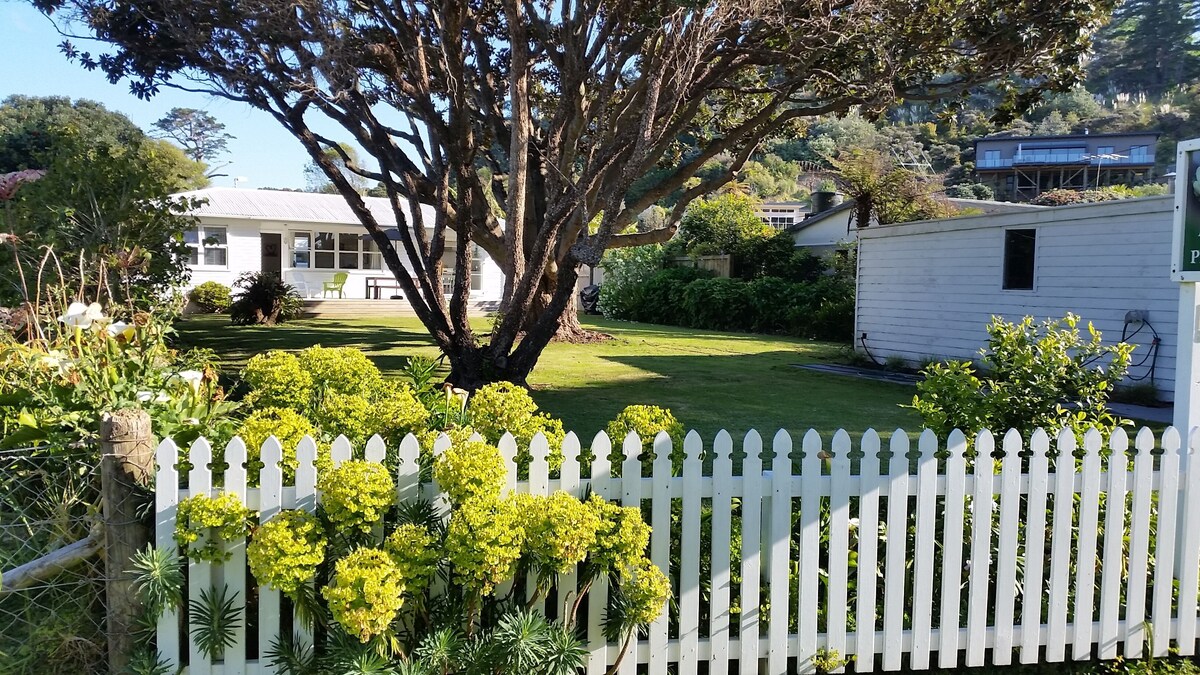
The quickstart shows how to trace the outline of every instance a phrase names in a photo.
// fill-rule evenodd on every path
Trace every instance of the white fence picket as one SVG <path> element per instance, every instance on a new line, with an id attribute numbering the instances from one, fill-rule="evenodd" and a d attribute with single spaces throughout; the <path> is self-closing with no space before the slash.
<path id="1" fill-rule="evenodd" d="M 178 449 L 171 439 L 164 439 L 157 448 L 156 455 L 157 472 L 155 486 L 155 521 L 154 546 L 161 551 L 175 550 L 179 554 L 173 538 L 179 497 L 179 477 L 176 465 L 178 461 Z M 156 633 L 159 656 L 165 663 L 168 670 L 174 671 L 180 666 L 180 611 L 176 608 L 169 608 L 161 614 L 158 620 Z"/>
<path id="2" fill-rule="evenodd" d="M 1077 530 L 1076 555 L 1075 603 L 1073 615 L 1074 633 L 1072 656 L 1074 660 L 1086 660 L 1091 658 L 1093 639 L 1092 633 L 1094 612 L 1095 581 L 1097 568 L 1096 562 L 1101 460 L 1100 453 L 1102 438 L 1098 431 L 1091 429 L 1084 436 L 1084 457 L 1082 461 L 1082 487 L 1079 497 L 1079 510 Z"/>
<path id="3" fill-rule="evenodd" d="M 209 466 L 212 460 L 211 446 L 205 438 L 199 438 L 191 445 L 188 458 L 192 466 L 188 476 L 188 485 L 189 497 L 202 496 L 213 496 L 211 471 Z M 187 571 L 189 580 L 187 601 L 190 607 L 197 606 L 202 602 L 202 593 L 207 594 L 216 592 L 213 583 L 212 563 L 189 557 Z M 212 663 L 207 653 L 200 648 L 197 641 L 188 639 L 189 671 L 192 675 L 208 675 L 212 670 Z M 193 627 L 189 624 L 185 632 L 190 636 Z M 188 616 L 193 618 L 196 613 L 189 611 Z"/>
<path id="4" fill-rule="evenodd" d="M 679 615 L 679 672 L 695 672 L 698 663 L 700 596 L 701 509 L 703 441 L 698 433 L 690 431 L 684 440 L 684 459 L 682 475 L 683 494 L 681 503 L 680 570 L 678 591 Z"/>
<path id="5" fill-rule="evenodd" d="M 936 435 L 930 430 L 925 430 L 920 437 L 918 445 L 919 455 L 917 470 L 917 500 L 915 514 L 915 541 L 912 596 L 909 613 L 912 618 L 912 644 L 910 652 L 910 667 L 914 669 L 928 669 L 930 660 L 934 564 L 934 532 L 937 525 L 935 516 L 937 463 L 936 454 L 938 447 Z"/>
<path id="6" fill-rule="evenodd" d="M 752 430 L 746 434 L 743 446 L 745 454 L 741 481 L 743 489 L 742 509 L 742 578 L 740 590 L 739 659 L 740 672 L 752 673 L 758 668 L 760 623 L 759 613 L 760 599 L 760 562 L 763 484 L 762 477 L 762 440 L 757 431 Z"/>
<path id="7" fill-rule="evenodd" d="M 609 581 L 602 575 L 593 581 L 588 597 L 587 632 L 587 641 L 589 652 L 587 667 L 587 675 L 602 675 L 608 670 L 610 650 L 603 629 L 603 623 L 607 610 Z M 610 455 L 612 448 L 610 440 L 604 432 L 598 432 L 591 445 L 591 452 L 593 456 L 591 468 L 591 489 L 606 499 L 611 499 L 607 489 L 611 479 L 611 470 Z"/>
<path id="8" fill-rule="evenodd" d="M 549 494 L 549 471 L 548 460 L 549 450 L 547 438 L 539 431 L 531 440 L 529 448 L 531 459 L 529 469 L 529 494 L 537 496 L 545 496 Z M 539 587 L 550 580 L 540 580 L 536 572 L 530 571 L 527 577 L 526 586 L 526 598 L 531 601 L 528 605 L 531 609 L 544 615 L 546 604 L 546 594 L 551 590 Z"/>
<path id="9" fill-rule="evenodd" d="M 1182 534 L 1180 558 L 1179 623 L 1178 648 L 1181 655 L 1190 656 L 1196 653 L 1197 625 L 1197 597 L 1200 592 L 1200 529 L 1193 524 L 1200 523 L 1200 455 L 1196 452 L 1200 444 L 1200 427 L 1191 431 L 1188 443 L 1182 451 L 1186 469 L 1184 473 L 1183 493 L 1184 501 L 1182 513 L 1183 521 L 1179 529 Z"/>
<path id="10" fill-rule="evenodd" d="M 693 432 L 683 441 L 681 475 L 673 472 L 671 439 L 663 433 L 652 441 L 655 456 L 646 472 L 642 441 L 634 433 L 624 439 L 620 478 L 611 478 L 611 441 L 602 433 L 592 441 L 590 475 L 584 480 L 579 441 L 573 433 L 563 439 L 563 466 L 551 477 L 546 438 L 534 436 L 527 479 L 519 479 L 514 439 L 501 439 L 509 490 L 541 495 L 557 487 L 582 498 L 588 492 L 644 508 L 653 531 L 648 555 L 671 579 L 678 603 L 625 644 L 609 644 L 602 632 L 610 593 L 606 577 L 582 582 L 574 570 L 557 576 L 543 601 L 555 616 L 585 626 L 589 675 L 602 675 L 619 659 L 618 673 L 692 672 L 705 660 L 712 675 L 740 673 L 813 673 L 819 649 L 854 657 L 854 671 L 888 670 L 932 668 L 932 650 L 939 666 L 977 665 L 1009 663 L 1016 647 L 1023 663 L 1085 657 L 1116 658 L 1120 642 L 1126 657 L 1137 658 L 1151 638 L 1155 655 L 1196 653 L 1200 580 L 1200 462 L 1172 428 L 1163 435 L 1161 456 L 1149 430 L 1138 432 L 1133 460 L 1127 460 L 1129 438 L 1118 428 L 1106 444 L 1098 432 L 1088 431 L 1078 460 L 1074 434 L 1060 432 L 1051 458 L 1049 437 L 1039 430 L 1028 440 L 1027 469 L 1019 433 L 1005 434 L 1002 460 L 992 460 L 995 438 L 985 430 L 974 440 L 972 473 L 967 476 L 966 437 L 951 433 L 942 455 L 933 432 L 922 433 L 914 458 L 909 457 L 909 435 L 899 430 L 891 436 L 887 472 L 880 470 L 880 438 L 869 430 L 856 445 L 845 432 L 837 432 L 828 447 L 815 431 L 805 434 L 798 466 L 793 467 L 791 436 L 781 431 L 772 439 L 770 471 L 763 471 L 763 439 L 753 430 L 744 437 L 741 475 L 733 475 L 735 447 L 728 433 L 718 433 L 711 450 L 711 476 L 705 476 L 703 439 Z M 295 448 L 294 485 L 283 485 L 282 446 L 272 436 L 257 453 L 264 463 L 257 488 L 247 487 L 247 448 L 236 438 L 224 449 L 222 484 L 214 488 L 212 447 L 202 439 L 192 445 L 186 491 L 179 488 L 178 451 L 168 440 L 158 446 L 155 545 L 170 548 L 179 498 L 229 491 L 257 510 L 263 523 L 284 508 L 317 509 L 317 443 L 306 437 Z M 188 673 L 263 672 L 262 657 L 281 636 L 281 596 L 268 588 L 257 589 L 258 654 L 249 653 L 245 627 L 255 625 L 254 614 L 240 608 L 241 627 L 217 664 L 210 664 L 174 611 L 160 617 L 157 628 L 161 658 L 178 665 L 182 640 L 188 640 Z M 254 596 L 245 573 L 245 542 L 227 542 L 230 559 L 222 565 L 188 561 L 188 601 L 225 586 L 237 605 Z M 445 503 L 437 485 L 422 480 L 417 439 L 409 435 L 396 450 L 396 496 L 405 501 L 422 496 Z M 738 627 L 734 632 L 731 546 L 741 548 Z M 356 456 L 382 462 L 390 449 L 374 436 Z M 345 437 L 330 447 L 334 466 L 357 454 Z M 291 623 L 295 637 L 311 645 L 312 631 L 297 614 Z M 704 581 L 709 586 L 707 627 L 701 625 Z M 434 445 L 433 458 L 446 451 L 451 442 L 443 434 Z M 856 555 L 855 599 L 849 593 L 852 556 Z M 771 609 L 764 636 L 759 603 Z M 712 500 L 709 526 L 702 518 L 706 500 Z M 585 608 L 575 617 L 576 600 L 586 592 Z M 1150 523 L 1158 525 L 1154 549 L 1150 550 Z M 712 578 L 700 577 L 705 556 Z M 711 550 L 700 549 L 709 533 Z"/>
<path id="11" fill-rule="evenodd" d="M 966 663 L 968 667 L 983 665 L 985 655 L 991 551 L 994 464 L 992 458 L 994 450 L 994 436 L 985 429 L 976 436 L 973 474 L 974 489 L 971 501 L 971 539 L 968 580 L 968 589 Z"/>
<path id="12" fill-rule="evenodd" d="M 1130 538 L 1127 568 L 1126 610 L 1123 655 L 1127 658 L 1140 658 L 1146 633 L 1144 624 L 1147 592 L 1150 520 L 1154 458 L 1151 454 L 1155 444 L 1153 434 L 1144 427 L 1135 437 L 1136 454 L 1134 458 L 1131 519 L 1129 525 Z"/>
<path id="13" fill-rule="evenodd" d="M 855 671 L 864 673 L 873 670 L 876 650 L 875 633 L 877 625 L 876 606 L 878 575 L 878 563 L 879 501 L 884 479 L 880 476 L 880 437 L 874 429 L 868 429 L 861 440 L 863 456 L 860 467 L 860 479 L 862 487 L 859 498 L 858 555 L 858 570 L 856 587 L 858 595 L 855 612 L 856 635 L 855 648 Z"/>
<path id="14" fill-rule="evenodd" d="M 818 645 L 818 623 L 821 521 L 822 445 L 820 435 L 811 429 L 803 439 L 802 448 L 804 455 L 801 461 L 800 549 L 797 573 L 798 577 L 798 673 L 805 674 L 816 672 L 815 656 Z M 776 456 L 791 449 L 791 439 L 783 430 L 776 435 Z M 786 673 L 786 662 L 783 668 L 771 672 Z M 776 575 L 778 565 L 773 563 L 771 570 Z M 790 524 L 790 501 L 789 497 L 788 519 Z M 787 578 L 786 572 L 782 578 L 785 585 Z"/>
<path id="15" fill-rule="evenodd" d="M 1025 537 L 1022 614 L 1021 623 L 1022 636 L 1020 658 L 1022 664 L 1037 663 L 1042 642 L 1042 602 L 1044 585 L 1044 557 L 1046 548 L 1046 508 L 1049 491 L 1049 437 L 1043 429 L 1036 429 L 1030 439 L 1030 452 Z"/>
<path id="16" fill-rule="evenodd" d="M 713 487 L 711 533 L 711 564 L 710 621 L 709 638 L 711 650 L 709 665 L 710 675 L 728 675 L 729 665 L 731 574 L 731 560 L 732 502 L 734 490 L 734 481 L 732 473 L 732 437 L 723 429 L 716 436 L 713 443 Z"/>
<path id="17" fill-rule="evenodd" d="M 906 583 L 909 465 L 907 455 L 909 448 L 908 434 L 897 429 L 890 438 L 889 485 L 887 495 L 887 516 L 885 562 L 883 631 L 883 671 L 900 670 L 903 651 L 904 610 L 908 599 Z"/>
<path id="18" fill-rule="evenodd" d="M 1174 566 L 1176 562 L 1175 545 L 1177 529 L 1180 450 L 1181 441 L 1179 433 L 1172 427 L 1168 427 L 1162 437 L 1162 454 L 1160 458 L 1160 479 L 1157 503 L 1157 530 L 1150 624 L 1153 630 L 1152 657 L 1163 658 L 1169 654 L 1173 633 L 1172 599 L 1176 579 Z"/>
<path id="19" fill-rule="evenodd" d="M 1057 435 L 1054 465 L 1054 494 L 1050 562 L 1048 624 L 1046 646 L 1046 659 L 1052 662 L 1064 661 L 1068 639 L 1067 633 L 1069 582 L 1069 574 L 1072 555 L 1071 544 L 1074 507 L 1074 493 L 1075 459 L 1073 455 L 1076 445 L 1075 438 L 1070 430 L 1065 430 Z"/>
<path id="20" fill-rule="evenodd" d="M 260 523 L 264 523 L 281 511 L 282 499 L 282 472 L 279 464 L 282 457 L 282 450 L 278 439 L 271 435 L 261 448 L 260 458 L 264 466 L 260 469 L 259 506 L 259 515 Z M 279 591 L 260 585 L 258 608 L 258 641 L 260 654 L 265 652 L 275 642 L 287 636 L 280 636 L 281 597 Z"/>
<path id="21" fill-rule="evenodd" d="M 1100 659 L 1114 659 L 1117 655 L 1120 602 L 1124 552 L 1123 547 L 1124 541 L 1127 465 L 1128 438 L 1124 430 L 1117 427 L 1110 438 L 1110 452 L 1107 465 L 1108 481 L 1105 487 L 1105 515 L 1100 608 L 1100 623 L 1098 643 Z M 1196 598 L 1193 593 L 1193 609 Z M 1186 596 L 1181 596 L 1182 603 Z"/>
<path id="22" fill-rule="evenodd" d="M 223 651 L 224 668 L 230 672 L 242 672 L 246 666 L 247 647 L 246 630 L 247 623 L 246 546 L 245 538 L 226 544 L 230 557 L 223 567 L 223 580 L 236 606 L 236 624 L 232 631 L 232 643 Z M 228 465 L 223 477 L 224 490 L 236 496 L 244 504 L 247 496 L 247 450 L 241 438 L 233 438 L 224 451 L 224 461 Z"/>
<path id="23" fill-rule="evenodd" d="M 830 477 L 830 528 L 829 551 L 850 551 L 849 539 L 852 526 L 850 519 L 850 477 L 852 441 L 844 430 L 838 430 L 831 445 Z M 849 555 L 832 555 L 829 560 L 828 599 L 826 603 L 826 621 L 827 647 L 829 651 L 843 655 L 847 654 L 847 631 Z M 833 672 L 842 672 L 843 668 L 839 667 Z M 806 488 L 803 496 L 809 495 Z"/>
<path id="24" fill-rule="evenodd" d="M 1012 661 L 1015 615 L 1015 603 L 1018 592 L 1016 572 L 1018 555 L 1018 523 L 1021 498 L 1020 485 L 1022 438 L 1017 430 L 1009 430 L 1002 439 L 1003 456 L 1000 477 L 1000 507 L 996 569 L 995 632 L 992 661 L 996 665 L 1009 665 Z"/>
<path id="25" fill-rule="evenodd" d="M 766 553 L 764 560 L 769 585 L 768 644 L 768 669 L 772 674 L 786 671 L 788 651 L 790 592 L 789 582 L 790 564 L 790 550 L 792 527 L 792 482 L 791 438 L 781 429 L 776 435 L 772 444 L 773 454 L 770 487 L 770 508 L 763 510 L 768 523 L 764 531 L 768 534 L 763 549 Z M 805 561 L 803 552 L 798 570 L 801 596 L 805 595 Z M 808 524 L 805 518 L 810 515 L 802 509 L 801 522 L 802 531 Z M 802 600 L 800 612 L 803 621 L 804 605 Z"/>

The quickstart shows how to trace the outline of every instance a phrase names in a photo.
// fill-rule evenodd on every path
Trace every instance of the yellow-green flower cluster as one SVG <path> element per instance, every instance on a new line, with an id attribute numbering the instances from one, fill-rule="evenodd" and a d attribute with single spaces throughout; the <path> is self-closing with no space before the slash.
<path id="1" fill-rule="evenodd" d="M 324 432 L 330 437 L 344 435 L 354 447 L 361 447 L 379 427 L 377 412 L 373 403 L 364 396 L 357 394 L 346 394 L 335 391 L 329 391 L 325 395 L 320 406 L 315 413 L 315 420 Z"/>
<path id="2" fill-rule="evenodd" d="M 646 405 L 630 405 L 620 412 L 617 417 L 608 424 L 606 431 L 615 444 L 620 444 L 630 431 L 636 432 L 642 442 L 643 452 L 648 454 L 652 452 L 654 438 L 660 431 L 664 431 L 671 437 L 673 453 L 682 458 L 682 446 L 684 434 L 684 427 L 675 417 L 669 409 Z"/>
<path id="3" fill-rule="evenodd" d="M 334 619 L 348 633 L 357 637 L 364 643 L 387 630 L 403 603 L 404 581 L 400 571 L 390 556 L 382 550 L 371 548 L 359 548 L 337 562 L 333 581 L 321 590 Z"/>
<path id="4" fill-rule="evenodd" d="M 474 498 L 497 498 L 504 486 L 506 477 L 503 457 L 497 448 L 482 442 L 467 442 L 454 445 L 436 460 L 434 468 L 434 476 L 439 486 L 446 494 L 453 504 L 460 505 Z"/>
<path id="5" fill-rule="evenodd" d="M 408 591 L 412 594 L 418 594 L 424 590 L 435 574 L 440 557 L 436 537 L 425 527 L 413 524 L 403 524 L 398 526 L 384 542 L 384 549 L 392 558 L 400 572 Z"/>
<path id="6" fill-rule="evenodd" d="M 562 461 L 561 443 L 565 435 L 561 421 L 537 411 L 537 405 L 523 387 L 507 382 L 498 382 L 483 386 L 470 396 L 467 408 L 474 428 L 490 443 L 497 444 L 505 432 L 511 433 L 517 442 L 520 461 L 527 461 L 529 443 L 539 431 L 546 436 L 549 448 L 548 464 L 552 470 L 560 468 Z"/>
<path id="7" fill-rule="evenodd" d="M 596 513 L 599 520 L 594 547 L 591 552 L 592 560 L 604 570 L 617 571 L 632 566 L 643 557 L 650 538 L 651 528 L 643 521 L 640 510 L 635 507 L 623 507 L 606 501 L 598 495 L 592 494 L 586 504 Z"/>
<path id="8" fill-rule="evenodd" d="M 276 350 L 251 357 L 241 375 L 242 379 L 249 385 L 250 391 L 243 401 L 252 408 L 285 408 L 298 411 L 307 410 L 311 404 L 314 384 L 312 376 L 302 368 L 297 357 L 290 353 Z"/>
<path id="9" fill-rule="evenodd" d="M 180 554 L 194 560 L 221 562 L 229 559 L 230 555 L 223 544 L 243 537 L 249 532 L 250 524 L 255 512 L 244 507 L 242 502 L 234 493 L 225 492 L 215 498 L 199 495 L 182 500 L 177 506 L 176 527 L 174 535 Z"/>
<path id="10" fill-rule="evenodd" d="M 327 541 L 318 519 L 307 512 L 296 510 L 284 510 L 259 527 L 247 547 L 247 557 L 251 572 L 258 581 L 289 595 L 295 594 L 299 587 L 314 578 L 318 567 L 324 560 Z"/>
<path id="11" fill-rule="evenodd" d="M 409 385 L 385 383 L 385 387 L 395 387 L 389 391 L 382 391 L 375 405 L 374 418 L 379 427 L 374 431 L 381 434 L 390 445 L 397 445 L 407 433 L 418 433 L 425 429 L 429 418 L 429 411 L 422 405 Z"/>
<path id="12" fill-rule="evenodd" d="M 298 353 L 299 366 L 310 375 L 318 392 L 326 394 L 333 392 L 345 394 L 360 394 L 372 396 L 382 384 L 382 377 L 378 368 L 358 349 L 349 347 L 326 348 L 316 344 Z"/>
<path id="13" fill-rule="evenodd" d="M 331 523 L 337 529 L 355 530 L 367 534 L 382 518 L 395 501 L 395 485 L 387 470 L 379 463 L 350 459 L 337 468 L 331 468 L 318 474 L 318 488 L 322 494 L 322 504 Z"/>
<path id="14" fill-rule="evenodd" d="M 523 494 L 515 497 L 522 519 L 525 536 L 525 551 L 542 574 L 566 573 L 571 566 L 582 562 L 596 543 L 597 531 L 601 524 L 597 510 L 582 502 L 567 492 L 560 490 L 548 496 L 538 496 Z"/>
<path id="15" fill-rule="evenodd" d="M 619 586 L 621 594 L 627 602 L 625 618 L 630 625 L 648 624 L 658 618 L 668 597 L 671 593 L 671 586 L 669 581 L 660 569 L 649 560 L 643 557 L 634 564 L 621 570 Z"/>
<path id="16" fill-rule="evenodd" d="M 523 530 L 514 499 L 499 500 L 493 497 L 472 499 L 457 505 L 450 518 L 445 541 L 446 555 L 453 566 L 455 582 L 461 584 L 471 594 L 479 596 L 490 594 L 498 584 L 514 575 L 522 550 Z"/>
<path id="17" fill-rule="evenodd" d="M 294 484 L 295 474 L 299 464 L 296 455 L 296 446 L 306 436 L 316 437 L 316 429 L 308 419 L 290 409 L 271 407 L 256 410 L 244 420 L 237 433 L 246 445 L 248 461 L 248 476 L 252 485 L 258 483 L 262 466 L 261 455 L 261 446 L 273 434 L 280 442 L 282 453 L 280 464 L 284 484 Z"/>

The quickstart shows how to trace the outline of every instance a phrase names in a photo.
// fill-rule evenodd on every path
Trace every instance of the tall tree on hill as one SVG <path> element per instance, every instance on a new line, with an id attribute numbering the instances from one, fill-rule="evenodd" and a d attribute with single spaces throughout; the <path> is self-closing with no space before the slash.
<path id="1" fill-rule="evenodd" d="M 205 111 L 195 109 L 178 107 L 172 109 L 167 115 L 152 124 L 161 137 L 168 138 L 176 142 L 192 160 L 207 164 L 209 168 L 208 176 L 211 178 L 223 175 L 214 173 L 228 164 L 216 165 L 216 160 L 228 151 L 227 143 L 235 137 L 225 131 L 225 125 Z"/>
<path id="2" fill-rule="evenodd" d="M 1097 41 L 1096 56 L 1089 65 L 1088 89 L 1108 95 L 1120 93 L 1138 94 L 1143 93 L 1155 98 L 1174 88 L 1191 83 L 1200 76 L 1200 6 L 1196 0 L 1126 0 L 1116 11 L 1113 21 L 1100 32 Z"/>
<path id="3" fill-rule="evenodd" d="M 1001 81 L 1004 116 L 1028 105 L 1046 88 L 1060 88 L 1078 79 L 1091 34 L 1113 9 L 1113 0 L 948 0 L 915 8 L 910 0 L 608 0 L 286 1 L 264 0 L 233 5 L 219 0 L 32 0 L 40 9 L 87 24 L 111 49 L 96 57 L 65 44 L 66 53 L 147 97 L 166 85 L 200 89 L 265 110 L 297 138 L 347 201 L 378 245 L 418 316 L 450 361 L 452 382 L 470 388 L 492 379 L 524 382 L 551 338 L 581 336 L 572 298 L 580 264 L 597 264 L 606 248 L 661 242 L 671 236 L 688 203 L 731 180 L 763 139 L 804 118 L 859 107 L 877 113 L 898 100 L 942 101 L 986 82 Z M 472 243 L 485 249 L 505 272 L 501 316 L 485 342 L 473 332 L 467 317 Z M 397 251 L 328 150 L 340 147 L 330 128 L 368 153 L 379 169 L 343 161 L 347 170 L 384 185 L 403 234 Z M 649 205 L 678 190 L 679 198 L 661 231 L 623 233 Z M 455 288 L 447 304 L 439 283 L 448 230 L 455 231 Z M 733 159 L 718 172 L 689 184 L 709 160 L 724 153 Z M 631 199 L 631 186 L 657 169 L 656 180 Z M 423 221 L 417 203 L 433 205 L 434 222 Z"/>

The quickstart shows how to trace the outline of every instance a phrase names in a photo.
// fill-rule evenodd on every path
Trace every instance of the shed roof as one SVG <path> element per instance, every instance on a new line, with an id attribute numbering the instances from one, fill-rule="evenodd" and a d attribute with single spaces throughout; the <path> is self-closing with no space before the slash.
<path id="1" fill-rule="evenodd" d="M 301 192 L 214 187 L 180 193 L 174 196 L 207 200 L 205 204 L 193 211 L 190 215 L 259 220 L 346 224 L 359 225 L 359 220 L 341 195 Z M 387 198 L 363 197 L 365 202 L 382 227 L 397 227 L 396 217 Z M 432 225 L 435 213 L 432 207 L 422 204 L 422 211 L 427 227 Z M 403 205 L 404 213 L 408 213 L 407 205 Z"/>

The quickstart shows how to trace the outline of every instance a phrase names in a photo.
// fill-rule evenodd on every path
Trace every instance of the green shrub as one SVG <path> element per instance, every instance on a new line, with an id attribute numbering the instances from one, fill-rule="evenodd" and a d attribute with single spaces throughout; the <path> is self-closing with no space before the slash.
<path id="1" fill-rule="evenodd" d="M 269 407 L 290 409 L 302 413 L 308 411 L 312 404 L 314 385 L 313 377 L 302 367 L 298 358 L 293 354 L 283 351 L 275 350 L 253 356 L 241 373 L 242 380 L 251 388 L 244 400 L 246 404 L 258 408 Z"/>
<path id="2" fill-rule="evenodd" d="M 303 302 L 296 289 L 273 274 L 257 272 L 249 272 L 241 274 L 233 284 L 239 290 L 229 309 L 232 322 L 236 325 L 272 325 L 296 318 L 300 312 Z"/>
<path id="3" fill-rule="evenodd" d="M 396 445 L 409 433 L 418 434 L 425 430 L 431 414 L 422 404 L 411 387 L 403 383 L 391 390 L 382 392 L 374 404 L 377 423 L 373 433 L 378 433 L 388 442 L 389 446 Z"/>
<path id="4" fill-rule="evenodd" d="M 382 421 L 372 401 L 359 394 L 343 394 L 336 391 L 331 391 L 326 393 L 314 415 L 315 421 L 325 435 L 332 438 L 343 434 L 354 447 L 362 447 L 365 443 L 382 425 Z"/>
<path id="5" fill-rule="evenodd" d="M 600 289 L 599 309 L 606 318 L 628 319 L 642 303 L 641 296 L 643 287 L 646 281 L 662 268 L 664 254 L 662 245 L 651 245 L 614 249 L 605 252 L 601 264 L 605 277 Z"/>
<path id="6" fill-rule="evenodd" d="M 733 331 L 749 331 L 753 321 L 753 313 L 749 286 L 744 282 L 728 278 L 699 279 L 690 283 L 683 289 L 683 310 L 689 318 L 687 325 L 698 328 Z"/>
<path id="7" fill-rule="evenodd" d="M 223 313 L 228 309 L 231 303 L 231 288 L 214 281 L 209 281 L 198 285 L 188 292 L 188 299 L 200 310 L 205 313 Z"/>
<path id="8" fill-rule="evenodd" d="M 297 355 L 300 367 L 309 374 L 319 397 L 329 392 L 335 392 L 343 394 L 356 394 L 373 399 L 380 389 L 383 382 L 381 373 L 374 363 L 369 360 L 362 351 L 352 347 L 328 348 L 316 345 L 300 351 Z"/>
<path id="9" fill-rule="evenodd" d="M 626 318 L 636 321 L 672 325 L 685 325 L 687 315 L 684 305 L 684 290 L 692 281 L 715 278 L 715 274 L 711 271 L 688 267 L 670 267 L 657 272 L 646 281 L 638 304 Z"/>
<path id="10" fill-rule="evenodd" d="M 1101 333 L 1088 323 L 1088 338 L 1081 337 L 1078 317 L 1070 313 L 1062 320 L 1048 320 L 1036 326 L 1031 316 L 1016 324 L 995 316 L 987 328 L 990 339 L 982 352 L 981 369 L 968 362 L 958 361 L 931 365 L 910 406 L 922 416 L 924 425 L 944 437 L 956 428 L 971 436 L 985 428 L 1001 433 L 1013 427 L 1026 438 L 1038 427 L 1052 434 L 1065 427 L 1074 430 L 1079 437 L 1091 426 L 1105 433 L 1128 421 L 1115 419 L 1107 410 L 1108 398 L 1127 370 L 1133 346 L 1127 344 L 1103 345 Z"/>

